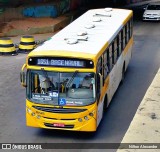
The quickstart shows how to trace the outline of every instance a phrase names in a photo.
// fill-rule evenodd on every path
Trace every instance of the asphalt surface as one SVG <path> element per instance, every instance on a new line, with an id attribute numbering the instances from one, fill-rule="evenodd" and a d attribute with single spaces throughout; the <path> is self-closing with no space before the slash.
<path id="1" fill-rule="evenodd" d="M 115 95 L 96 133 L 69 132 L 69 131 L 46 130 L 44 129 L 32 128 L 26 127 L 25 122 L 25 88 L 22 88 L 20 84 L 19 74 L 22 66 L 25 61 L 26 54 L 20 54 L 16 56 L 0 56 L 0 143 L 62 143 L 62 149 L 63 147 L 63 143 L 81 143 L 83 149 L 83 143 L 120 143 L 129 126 L 140 103 L 147 89 L 152 81 L 160 66 L 160 46 L 159 48 L 160 32 L 159 28 L 160 26 L 160 22 L 146 22 L 136 21 L 134 24 L 134 44 L 132 58 L 125 76 L 124 84 L 120 86 Z M 83 151 L 92 152 L 102 151 L 113 152 L 117 149 L 112 150 L 100 149 L 102 150 L 94 149 L 96 150 L 90 149 L 86 150 L 82 149 L 72 150 L 66 149 L 65 151 L 77 151 L 79 152 Z M 63 151 L 65 150 L 61 150 L 56 149 L 52 150 L 45 150 L 48 151 Z"/>
<path id="2" fill-rule="evenodd" d="M 137 110 L 135 115 L 125 135 L 117 152 L 147 152 L 145 151 L 154 152 L 159 152 L 160 146 L 160 120 L 159 122 L 160 114 L 160 68 L 157 73 L 147 91 Z"/>

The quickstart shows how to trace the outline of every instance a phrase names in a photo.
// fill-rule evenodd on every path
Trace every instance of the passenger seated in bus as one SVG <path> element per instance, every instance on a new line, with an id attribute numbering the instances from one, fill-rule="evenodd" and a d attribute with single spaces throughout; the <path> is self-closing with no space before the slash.
<path id="1" fill-rule="evenodd" d="M 46 93 L 52 89 L 56 87 L 54 85 L 51 81 L 50 78 L 48 78 L 42 75 L 39 75 L 40 84 L 41 92 L 42 93 Z"/>
<path id="2" fill-rule="evenodd" d="M 92 78 L 91 80 L 90 76 L 86 75 L 82 81 L 81 82 L 79 86 L 81 88 L 88 88 L 92 89 Z"/>

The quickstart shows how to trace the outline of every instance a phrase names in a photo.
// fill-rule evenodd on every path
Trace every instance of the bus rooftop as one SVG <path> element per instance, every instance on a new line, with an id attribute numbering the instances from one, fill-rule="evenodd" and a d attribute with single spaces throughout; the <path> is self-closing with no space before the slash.
<path id="1" fill-rule="evenodd" d="M 79 53 L 83 55 L 82 57 L 84 57 L 84 53 L 92 55 L 94 57 L 102 48 L 103 50 L 102 46 L 106 48 L 112 41 L 117 34 L 125 24 L 130 18 L 132 15 L 132 11 L 130 10 L 118 9 L 113 9 L 109 8 L 111 9 L 96 9 L 90 10 L 88 11 L 73 22 L 63 29 L 58 33 L 52 37 L 42 45 L 38 47 L 28 55 L 30 56 L 43 55 L 47 56 L 60 55 L 60 50 L 61 52 L 62 57 L 63 53 L 67 52 L 67 54 L 63 54 L 66 56 L 71 56 L 76 54 L 74 53 Z"/>

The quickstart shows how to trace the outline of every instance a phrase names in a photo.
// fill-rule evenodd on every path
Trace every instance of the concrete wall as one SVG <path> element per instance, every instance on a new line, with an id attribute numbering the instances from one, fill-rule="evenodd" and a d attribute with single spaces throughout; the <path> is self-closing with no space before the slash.
<path id="1" fill-rule="evenodd" d="M 138 3 L 139 2 L 146 1 L 148 0 L 113 0 L 113 1 L 116 6 L 120 6 L 118 5 L 122 6 L 127 4 Z"/>
<path id="2" fill-rule="evenodd" d="M 9 8 L 10 7 L 5 7 L 5 10 L 0 11 L 0 22 L 7 22 L 13 20 L 18 20 L 22 19 L 26 17 L 43 17 L 45 10 L 44 12 L 45 8 L 47 13 L 48 13 L 47 10 L 48 10 L 47 7 L 55 8 L 52 11 L 52 16 L 53 18 L 53 14 L 57 14 L 54 17 L 60 16 L 68 11 L 74 10 L 78 8 L 88 2 L 90 0 L 53 0 L 50 2 L 51 0 L 45 0 L 45 4 L 44 2 L 39 3 L 38 1 L 40 0 L 27 0 L 27 2 L 30 4 L 26 4 L 28 3 L 19 6 L 13 7 L 13 6 Z M 25 11 L 25 10 L 31 12 L 30 11 L 35 12 L 33 13 L 37 15 L 29 16 L 23 16 L 27 14 L 23 12 Z M 16 2 L 14 3 L 20 4 L 21 2 L 21 0 L 12 0 L 12 2 L 12 3 Z M 33 1 L 37 1 L 37 3 L 30 3 Z M 26 1 L 26 0 L 24 0 L 23 3 Z M 51 17 L 49 16 L 44 16 L 47 17 Z M 11 1 L 11 0 L 7 0 L 10 1 Z M 40 8 L 42 9 L 39 9 Z M 41 10 L 43 11 L 40 11 Z"/>

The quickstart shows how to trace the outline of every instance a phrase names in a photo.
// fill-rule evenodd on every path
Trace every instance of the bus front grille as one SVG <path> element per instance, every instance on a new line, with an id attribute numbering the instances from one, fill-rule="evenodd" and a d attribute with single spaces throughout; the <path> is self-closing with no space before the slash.
<path id="1" fill-rule="evenodd" d="M 46 119 L 59 120 L 65 120 L 70 121 L 75 120 L 77 119 L 75 119 L 71 118 L 73 119 L 70 118 L 66 119 L 68 118 L 64 119 L 60 119 L 54 118 L 44 117 L 42 117 Z"/>
<path id="2" fill-rule="evenodd" d="M 56 113 L 77 113 L 86 111 L 88 109 L 82 109 L 68 108 L 63 108 L 49 107 L 34 106 L 31 106 L 34 108 L 38 110 L 47 112 Z"/>

